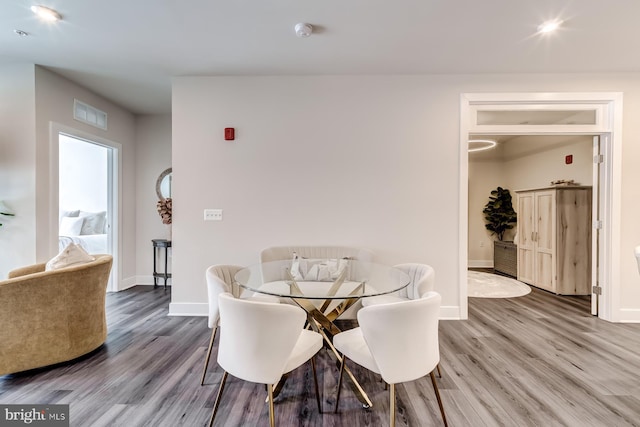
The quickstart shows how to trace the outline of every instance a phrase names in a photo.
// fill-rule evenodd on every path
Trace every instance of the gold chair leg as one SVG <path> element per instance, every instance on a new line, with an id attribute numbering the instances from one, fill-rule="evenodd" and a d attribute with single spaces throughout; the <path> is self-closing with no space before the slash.
<path id="1" fill-rule="evenodd" d="M 395 418 L 396 418 L 395 414 L 396 410 L 395 399 L 395 384 L 390 384 L 390 427 L 395 427 Z"/>
<path id="2" fill-rule="evenodd" d="M 337 388 L 336 403 L 334 413 L 338 413 L 338 408 L 340 396 L 341 386 L 343 378 L 344 370 L 346 362 L 346 356 L 343 355 L 342 360 L 342 362 L 340 368 L 339 378 Z"/>
<path id="3" fill-rule="evenodd" d="M 315 391 L 318 408 L 319 413 L 321 414 L 323 413 L 321 405 L 320 398 L 318 383 L 316 367 L 315 360 L 315 356 L 311 358 L 311 362 L 314 379 Z"/>
<path id="4" fill-rule="evenodd" d="M 448 425 L 445 414 L 444 408 L 442 402 L 437 384 L 433 370 L 430 374 L 434 390 L 439 406 L 445 427 L 448 427 Z"/>
<path id="5" fill-rule="evenodd" d="M 208 365 L 212 351 L 212 349 L 214 342 L 217 330 L 217 326 L 215 326 L 212 331 L 212 335 L 211 336 L 207 353 L 205 361 L 204 368 L 201 380 L 201 385 L 204 385 L 205 378 L 207 370 Z"/>
<path id="6" fill-rule="evenodd" d="M 269 384 L 268 387 L 269 412 L 270 427 L 275 427 L 274 402 L 273 404 L 273 385 Z"/>
<path id="7" fill-rule="evenodd" d="M 212 414 L 209 425 L 209 427 L 213 427 L 214 421 L 219 405 L 224 388 L 224 386 L 228 376 L 228 372 L 224 371 L 223 376 L 221 380 L 216 398 L 213 409 Z"/>

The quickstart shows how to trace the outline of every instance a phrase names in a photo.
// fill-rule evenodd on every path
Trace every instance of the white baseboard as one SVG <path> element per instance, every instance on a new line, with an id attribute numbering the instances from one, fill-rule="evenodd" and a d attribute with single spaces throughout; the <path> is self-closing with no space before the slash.
<path id="1" fill-rule="evenodd" d="M 118 291 L 120 291 L 125 290 L 134 286 L 137 284 L 137 278 L 138 277 L 134 276 L 121 280 L 118 287 Z"/>
<path id="2" fill-rule="evenodd" d="M 619 321 L 621 323 L 640 323 L 640 309 L 620 309 L 619 312 L 620 312 Z"/>
<path id="3" fill-rule="evenodd" d="M 440 308 L 439 319 L 442 320 L 461 320 L 460 310 L 460 306 L 441 306 Z"/>
<path id="4" fill-rule="evenodd" d="M 468 260 L 468 268 L 492 268 L 494 267 L 493 260 Z"/>
<path id="5" fill-rule="evenodd" d="M 136 276 L 137 278 L 137 285 L 153 285 L 153 276 L 151 275 L 145 275 L 143 276 Z"/>
<path id="6" fill-rule="evenodd" d="M 154 284 L 153 280 L 153 276 L 133 276 L 128 278 L 127 278 L 120 281 L 117 291 L 122 291 L 131 288 L 131 287 L 140 285 L 147 286 L 153 286 Z M 164 286 L 164 279 L 158 279 L 157 286 Z M 172 284 L 171 283 L 171 279 L 168 279 L 168 285 Z"/>
<path id="7" fill-rule="evenodd" d="M 169 303 L 169 316 L 208 316 L 208 303 Z"/>

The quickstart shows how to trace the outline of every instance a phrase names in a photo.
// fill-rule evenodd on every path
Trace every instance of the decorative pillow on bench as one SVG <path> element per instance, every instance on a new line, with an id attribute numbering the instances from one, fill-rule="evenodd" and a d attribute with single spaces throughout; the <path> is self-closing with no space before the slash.
<path id="1" fill-rule="evenodd" d="M 300 257 L 294 251 L 291 269 L 291 273 L 295 280 L 316 281 L 332 281 L 337 279 L 340 275 L 348 266 L 349 258 L 348 257 L 337 259 L 311 259 Z"/>

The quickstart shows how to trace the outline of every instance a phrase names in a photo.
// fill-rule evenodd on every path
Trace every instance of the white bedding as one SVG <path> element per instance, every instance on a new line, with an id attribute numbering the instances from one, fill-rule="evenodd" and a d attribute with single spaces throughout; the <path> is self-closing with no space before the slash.
<path id="1" fill-rule="evenodd" d="M 78 244 L 90 254 L 104 254 L 109 253 L 107 245 L 107 234 L 92 234 L 90 235 L 68 236 L 59 236 L 59 250 L 62 251 L 68 244 L 73 243 Z"/>

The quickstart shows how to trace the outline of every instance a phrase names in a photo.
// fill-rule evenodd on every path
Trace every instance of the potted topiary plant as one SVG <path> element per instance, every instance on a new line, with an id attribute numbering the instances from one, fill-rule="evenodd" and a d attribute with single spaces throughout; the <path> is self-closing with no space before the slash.
<path id="1" fill-rule="evenodd" d="M 517 215 L 512 206 L 512 197 L 509 190 L 498 186 L 496 190 L 492 190 L 489 199 L 483 210 L 486 222 L 485 226 L 487 230 L 491 231 L 491 235 L 497 235 L 498 240 L 502 241 L 506 230 L 512 229 L 517 221 Z"/>
<path id="2" fill-rule="evenodd" d="M 492 235 L 496 234 L 499 240 L 494 241 L 494 272 L 501 273 L 517 278 L 517 250 L 514 242 L 507 242 L 503 241 L 505 231 L 513 228 L 518 219 L 512 205 L 512 198 L 509 190 L 498 186 L 497 189 L 492 191 L 488 202 L 483 210 L 486 222 L 485 227 L 490 231 Z"/>

